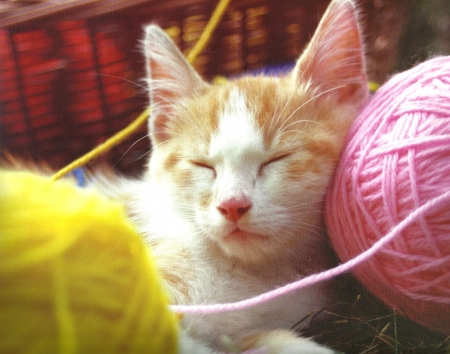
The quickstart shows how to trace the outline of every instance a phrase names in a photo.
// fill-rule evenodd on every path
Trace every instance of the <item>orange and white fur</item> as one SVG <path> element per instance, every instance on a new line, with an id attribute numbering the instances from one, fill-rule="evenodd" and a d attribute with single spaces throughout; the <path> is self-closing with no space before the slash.
<path id="1" fill-rule="evenodd" d="M 333 0 L 311 41 L 290 75 L 282 78 L 258 77 L 240 78 L 222 85 L 211 85 L 203 81 L 164 32 L 156 26 L 147 27 L 144 41 L 151 106 L 149 133 L 153 147 L 146 172 L 140 180 L 119 179 L 104 189 L 123 198 L 131 217 L 145 237 L 157 260 L 166 285 L 175 304 L 208 304 L 232 302 L 252 297 L 331 266 L 329 248 L 323 228 L 322 201 L 328 184 L 340 155 L 348 129 L 367 96 L 367 86 L 360 32 L 354 3 L 349 0 Z M 294 324 L 310 313 L 321 309 L 332 300 L 331 284 L 326 283 L 304 289 L 265 304 L 241 311 L 204 315 L 185 315 L 181 322 L 183 330 L 180 342 L 180 353 L 213 353 L 226 351 L 222 338 L 227 335 L 242 351 L 263 347 L 269 353 L 332 353 L 329 349 L 288 331 Z"/>

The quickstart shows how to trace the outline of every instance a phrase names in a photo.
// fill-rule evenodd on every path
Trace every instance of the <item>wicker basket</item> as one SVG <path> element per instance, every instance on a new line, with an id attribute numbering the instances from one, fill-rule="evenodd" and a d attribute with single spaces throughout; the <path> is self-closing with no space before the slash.
<path id="1" fill-rule="evenodd" d="M 59 168 L 88 151 L 128 124 L 146 107 L 147 99 L 141 80 L 144 76 L 144 62 L 139 46 L 143 25 L 153 22 L 164 27 L 182 50 L 186 53 L 197 40 L 216 5 L 216 1 L 197 0 L 169 1 L 118 0 L 100 1 L 77 0 L 58 3 L 40 3 L 0 13 L 0 127 L 2 150 L 17 156 L 45 162 L 54 168 Z M 243 0 L 232 2 L 212 39 L 193 65 L 206 79 L 219 75 L 233 75 L 266 65 L 292 61 L 297 57 L 313 32 L 329 0 Z M 142 139 L 146 134 L 146 127 L 143 127 L 125 142 L 102 157 L 103 161 L 125 172 L 134 173 L 142 168 L 143 158 L 149 148 L 147 139 Z M 364 11 L 379 11 L 368 0 Z"/>

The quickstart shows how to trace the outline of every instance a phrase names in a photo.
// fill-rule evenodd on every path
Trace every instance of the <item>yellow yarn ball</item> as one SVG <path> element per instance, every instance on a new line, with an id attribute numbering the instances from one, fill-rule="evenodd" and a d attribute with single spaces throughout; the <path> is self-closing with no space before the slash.
<path id="1" fill-rule="evenodd" d="M 170 310 L 151 256 L 131 223 L 126 219 L 123 206 L 104 198 L 98 194 L 77 188 L 68 181 L 51 182 L 48 178 L 27 172 L 0 171 L 0 353 L 28 352 L 32 353 L 175 353 L 177 349 L 177 318 Z"/>

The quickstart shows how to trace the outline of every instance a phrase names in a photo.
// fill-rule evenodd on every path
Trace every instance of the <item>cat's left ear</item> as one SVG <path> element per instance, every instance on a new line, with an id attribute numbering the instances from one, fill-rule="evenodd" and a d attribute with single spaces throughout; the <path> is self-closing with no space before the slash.
<path id="1" fill-rule="evenodd" d="M 365 71 L 364 54 L 356 7 L 352 0 L 333 0 L 322 18 L 314 35 L 303 54 L 298 61 L 293 72 L 293 78 L 297 83 L 306 82 L 314 89 L 317 95 L 330 95 L 336 97 L 339 103 L 346 103 L 357 105 L 363 102 L 368 94 L 367 79 Z"/>
<path id="2" fill-rule="evenodd" d="M 149 122 L 149 128 L 152 141 L 159 143 L 164 141 L 170 138 L 170 120 L 175 119 L 174 110 L 177 101 L 190 97 L 207 85 L 188 62 L 185 57 L 166 33 L 159 27 L 155 25 L 149 25 L 145 30 L 144 48 L 145 52 L 151 111 Z"/>

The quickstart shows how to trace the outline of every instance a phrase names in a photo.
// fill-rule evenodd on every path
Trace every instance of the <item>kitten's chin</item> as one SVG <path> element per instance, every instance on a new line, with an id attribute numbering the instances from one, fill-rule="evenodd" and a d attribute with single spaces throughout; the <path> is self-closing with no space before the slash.
<path id="1" fill-rule="evenodd" d="M 247 244 L 251 242 L 262 242 L 267 241 L 270 237 L 259 234 L 238 229 L 236 229 L 230 233 L 223 238 L 223 241 L 227 243 L 231 243 L 232 242 L 236 243 Z"/>
<path id="2" fill-rule="evenodd" d="M 241 261 L 254 263 L 266 258 L 268 253 L 270 253 L 270 237 L 260 234 L 242 230 L 236 229 L 220 239 L 219 243 L 222 249 L 227 256 L 241 260 Z"/>

